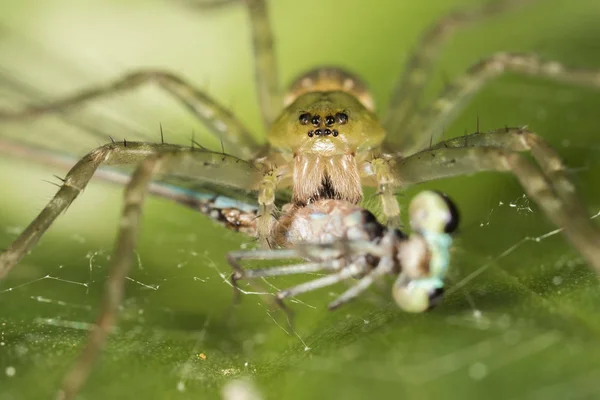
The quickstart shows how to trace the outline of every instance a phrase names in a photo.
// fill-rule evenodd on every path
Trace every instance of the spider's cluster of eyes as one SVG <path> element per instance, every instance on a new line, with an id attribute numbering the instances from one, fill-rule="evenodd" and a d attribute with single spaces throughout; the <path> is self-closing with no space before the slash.
<path id="1" fill-rule="evenodd" d="M 330 128 L 320 129 L 321 126 L 324 121 L 325 126 L 330 127 L 337 123 L 337 124 L 342 125 L 346 124 L 348 121 L 348 115 L 343 112 L 339 112 L 334 115 L 328 115 L 323 118 L 319 115 L 312 115 L 306 112 L 299 115 L 299 120 L 300 124 L 305 125 L 311 124 L 317 129 L 308 131 L 308 137 L 319 136 L 327 136 L 331 135 L 335 137 L 339 135 L 338 129 L 328 129 Z"/>

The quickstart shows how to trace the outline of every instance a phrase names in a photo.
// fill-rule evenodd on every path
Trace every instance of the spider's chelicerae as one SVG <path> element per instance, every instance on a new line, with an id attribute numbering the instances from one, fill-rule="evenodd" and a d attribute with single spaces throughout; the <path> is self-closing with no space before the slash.
<path id="1" fill-rule="evenodd" d="M 469 68 L 462 76 L 450 83 L 427 108 L 418 107 L 442 41 L 458 28 L 518 6 L 521 0 L 496 0 L 474 9 L 455 12 L 437 21 L 417 45 L 381 119 L 375 113 L 374 101 L 367 88 L 355 75 L 335 67 L 316 68 L 299 77 L 284 95 L 280 88 L 265 0 L 216 0 L 210 6 L 245 3 L 251 21 L 259 102 L 268 145 L 260 146 L 235 115 L 181 77 L 168 72 L 152 70 L 137 71 L 101 87 L 89 88 L 66 98 L 14 112 L 0 111 L 1 120 L 23 120 L 61 111 L 107 96 L 153 83 L 174 97 L 223 141 L 232 154 L 210 151 L 198 146 L 182 146 L 164 143 L 112 142 L 91 151 L 71 168 L 57 194 L 40 214 L 0 256 L 0 278 L 7 274 L 32 248 L 57 217 L 78 196 L 101 165 L 135 164 L 136 168 L 125 190 L 125 203 L 106 293 L 105 305 L 83 353 L 65 380 L 62 394 L 69 399 L 79 391 L 113 323 L 133 256 L 145 192 L 163 193 L 160 186 L 150 185 L 157 176 L 183 179 L 257 193 L 257 207 L 239 208 L 222 196 L 198 197 L 185 192 L 178 200 L 190 204 L 229 227 L 257 237 L 265 250 L 230 253 L 234 284 L 241 279 L 319 271 L 330 274 L 278 293 L 278 301 L 350 278 L 360 279 L 329 306 L 334 308 L 357 296 L 382 274 L 398 275 L 393 290 L 394 299 L 404 310 L 418 312 L 430 308 L 441 296 L 451 240 L 448 235 L 456 226 L 456 209 L 450 200 L 437 192 L 422 192 L 412 200 L 409 212 L 413 234 L 408 237 L 398 230 L 400 211 L 395 195 L 400 189 L 439 178 L 490 170 L 510 172 L 516 176 L 529 196 L 562 231 L 593 268 L 600 273 L 600 229 L 591 221 L 557 154 L 540 136 L 524 128 L 504 128 L 437 142 L 443 129 L 486 82 L 506 72 L 535 76 L 578 85 L 600 88 L 600 71 L 571 68 L 554 61 L 543 61 L 531 54 L 496 53 Z M 365 185 L 376 188 L 386 227 L 359 206 Z M 280 259 L 292 257 L 305 258 L 302 264 L 251 270 L 244 269 L 239 262 L 245 259 Z M 291 201 L 279 210 L 275 209 L 278 190 L 291 188 Z M 2 139 L 0 152 L 21 152 L 19 144 Z M 208 4 L 189 1 L 192 6 L 201 7 Z M 529 151 L 536 164 L 522 154 Z"/>

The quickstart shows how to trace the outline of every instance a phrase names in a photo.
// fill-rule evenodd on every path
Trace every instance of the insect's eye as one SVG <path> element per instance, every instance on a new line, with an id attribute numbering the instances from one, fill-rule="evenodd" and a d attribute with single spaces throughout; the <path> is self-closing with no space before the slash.
<path id="1" fill-rule="evenodd" d="M 450 218 L 445 227 L 444 232 L 447 233 L 451 233 L 455 232 L 458 226 L 460 218 L 457 206 L 446 194 L 439 192 L 438 193 L 442 198 L 445 202 L 447 207 L 450 214 Z"/>
<path id="2" fill-rule="evenodd" d="M 423 191 L 413 198 L 409 207 L 409 213 L 412 228 L 418 232 L 441 233 L 451 233 L 455 231 L 458 226 L 459 220 L 459 214 L 456 205 L 443 193 L 432 191 Z"/>
<path id="3" fill-rule="evenodd" d="M 340 113 L 336 113 L 335 117 L 338 123 L 341 124 L 346 124 L 348 121 L 348 116 L 347 114 L 343 112 L 338 112 Z"/>
<path id="4" fill-rule="evenodd" d="M 299 117 L 299 121 L 302 125 L 306 125 L 310 122 L 311 116 L 309 113 L 301 113 Z"/>
<path id="5" fill-rule="evenodd" d="M 325 122 L 327 126 L 332 126 L 335 122 L 335 117 L 329 115 L 325 117 Z"/>

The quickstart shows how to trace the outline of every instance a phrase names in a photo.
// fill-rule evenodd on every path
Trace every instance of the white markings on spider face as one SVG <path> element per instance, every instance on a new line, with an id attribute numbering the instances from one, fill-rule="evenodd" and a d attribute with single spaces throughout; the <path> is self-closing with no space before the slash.
<path id="1" fill-rule="evenodd" d="M 314 140 L 312 144 L 312 150 L 315 152 L 323 153 L 336 151 L 335 150 L 335 145 L 331 140 L 327 139 L 323 139 L 319 140 Z"/>

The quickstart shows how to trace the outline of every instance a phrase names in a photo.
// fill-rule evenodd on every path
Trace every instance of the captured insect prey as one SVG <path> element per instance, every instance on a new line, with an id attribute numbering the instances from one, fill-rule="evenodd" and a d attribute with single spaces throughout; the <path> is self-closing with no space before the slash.
<path id="1" fill-rule="evenodd" d="M 402 211 L 397 197 L 420 184 L 440 179 L 491 171 L 512 174 L 543 216 L 556 227 L 592 271 L 600 275 L 600 232 L 558 152 L 543 139 L 544 134 L 517 123 L 480 132 L 478 123 L 475 132 L 444 139 L 445 130 L 488 83 L 509 74 L 600 91 L 600 70 L 570 66 L 529 53 L 494 52 L 448 81 L 432 102 L 425 102 L 427 89 L 435 79 L 435 68 L 444 40 L 463 28 L 529 7 L 534 1 L 494 0 L 451 12 L 434 23 L 408 55 L 402 74 L 385 86 L 390 99 L 381 113 L 368 84 L 347 67 L 318 66 L 296 77 L 284 92 L 281 83 L 275 45 L 282 46 L 274 36 L 269 7 L 276 1 L 258 0 L 230 0 L 216 1 L 182 0 L 171 5 L 191 15 L 217 14 L 240 7 L 249 23 L 261 128 L 249 129 L 245 119 L 180 72 L 153 68 L 135 69 L 112 80 L 82 87 L 66 95 L 52 96 L 38 93 L 26 83 L 0 70 L 0 89 L 12 94 L 6 107 L 0 107 L 0 153 L 69 171 L 60 178 L 57 192 L 11 243 L 0 243 L 0 279 L 6 278 L 36 251 L 36 244 L 86 188 L 94 177 L 125 186 L 123 203 L 101 307 L 84 349 L 65 375 L 58 398 L 74 399 L 84 386 L 114 326 L 126 296 L 125 287 L 135 261 L 146 197 L 150 195 L 188 206 L 229 229 L 255 240 L 258 248 L 229 251 L 227 260 L 232 268 L 226 284 L 233 286 L 237 298 L 246 286 L 259 285 L 264 278 L 288 275 L 303 275 L 312 277 L 285 289 L 271 289 L 268 295 L 290 316 L 289 299 L 341 283 L 349 285 L 327 304 L 332 311 L 356 298 L 387 277 L 392 277 L 390 302 L 408 313 L 420 313 L 442 304 L 449 271 L 453 270 L 453 236 L 458 230 L 460 203 L 451 191 L 427 188 L 405 196 L 410 205 Z M 171 142 L 161 123 L 155 140 L 125 140 L 76 118 L 78 112 L 112 98 L 150 86 L 175 100 L 176 105 L 205 126 L 219 148 L 207 146 L 193 134 L 188 144 Z M 37 140 L 30 125 L 50 117 L 81 130 L 98 143 L 73 158 L 76 152 L 51 146 L 48 138 Z M 250 260 L 282 263 L 274 266 L 247 267 Z"/>
<path id="2" fill-rule="evenodd" d="M 358 296 L 371 285 L 375 279 L 385 275 L 398 276 L 391 292 L 400 309 L 410 312 L 422 312 L 436 305 L 442 297 L 445 277 L 450 258 L 451 234 L 458 226 L 458 213 L 455 205 L 443 194 L 426 191 L 415 196 L 409 207 L 410 224 L 413 232 L 410 236 L 395 228 L 388 228 L 378 222 L 370 212 L 343 200 L 319 200 L 302 207 L 290 204 L 287 211 L 272 230 L 277 244 L 291 249 L 231 252 L 228 259 L 236 271 L 231 276 L 235 288 L 239 279 L 249 279 L 323 271 L 331 274 L 278 292 L 277 299 L 284 308 L 280 300 L 325 287 L 352 278 L 358 279 L 357 283 L 328 305 L 330 309 L 334 309 Z M 272 260 L 288 258 L 304 258 L 308 263 L 249 270 L 243 269 L 239 262 L 246 259 Z"/>

